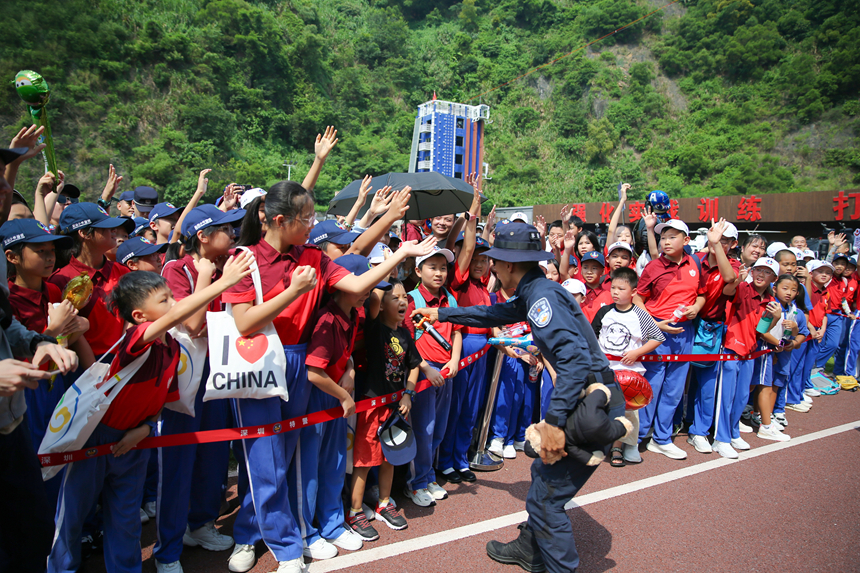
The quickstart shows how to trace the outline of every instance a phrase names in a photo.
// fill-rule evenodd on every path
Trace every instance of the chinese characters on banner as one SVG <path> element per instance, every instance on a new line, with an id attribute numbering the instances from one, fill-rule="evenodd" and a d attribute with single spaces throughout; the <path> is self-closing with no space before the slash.
<path id="1" fill-rule="evenodd" d="M 754 196 L 748 197 L 742 197 L 738 205 L 737 219 L 740 221 L 756 222 L 762 219 L 760 203 L 761 203 L 761 198 Z"/>
<path id="2" fill-rule="evenodd" d="M 843 221 L 845 216 L 845 212 L 850 206 L 853 201 L 853 208 L 850 216 L 850 220 L 855 220 L 860 219 L 860 201 L 857 200 L 860 198 L 860 193 L 850 193 L 846 194 L 842 191 L 839 191 L 838 195 L 833 197 L 834 207 L 833 205 L 834 219 L 838 221 Z"/>
<path id="3" fill-rule="evenodd" d="M 701 198 L 700 203 L 697 207 L 698 211 L 698 220 L 702 222 L 708 222 L 713 219 L 715 221 L 719 220 L 719 198 Z"/>
<path id="4" fill-rule="evenodd" d="M 572 204 L 571 209 L 570 216 L 578 216 L 583 222 L 587 222 L 586 215 L 586 204 L 582 203 L 577 204 Z"/>
<path id="5" fill-rule="evenodd" d="M 601 218 L 601 223 L 609 223 L 611 220 L 611 215 L 615 207 L 610 203 L 604 201 L 601 205 L 599 214 Z"/>

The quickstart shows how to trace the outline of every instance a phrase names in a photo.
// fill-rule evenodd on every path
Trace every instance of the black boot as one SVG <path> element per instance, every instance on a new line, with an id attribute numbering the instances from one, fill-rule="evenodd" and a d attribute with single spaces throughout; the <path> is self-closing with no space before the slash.
<path id="1" fill-rule="evenodd" d="M 487 554 L 494 560 L 501 563 L 518 565 L 530 573 L 541 573 L 547 570 L 533 533 L 528 527 L 526 523 L 522 523 L 518 527 L 520 531 L 519 537 L 515 540 L 506 544 L 496 541 L 490 541 L 487 545 Z"/>

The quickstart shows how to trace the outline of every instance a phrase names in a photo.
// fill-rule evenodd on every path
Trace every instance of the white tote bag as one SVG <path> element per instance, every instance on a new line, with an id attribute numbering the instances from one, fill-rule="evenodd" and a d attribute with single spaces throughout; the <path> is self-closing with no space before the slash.
<path id="1" fill-rule="evenodd" d="M 192 337 L 185 327 L 181 324 L 169 330 L 169 334 L 176 340 L 180 348 L 180 357 L 177 369 L 177 380 L 179 395 L 179 400 L 165 404 L 165 408 L 194 417 L 196 397 L 202 377 L 208 350 L 208 337 Z M 191 286 L 191 293 L 194 292 L 195 285 L 188 267 L 182 266 Z"/>
<path id="2" fill-rule="evenodd" d="M 261 330 L 249 336 L 244 336 L 238 331 L 232 313 L 232 305 L 228 304 L 224 312 L 207 312 L 210 372 L 203 401 L 228 398 L 243 398 L 262 399 L 278 396 L 287 402 L 288 396 L 286 380 L 286 356 L 274 325 L 270 323 Z M 252 265 L 252 279 L 255 289 L 257 306 L 264 303 L 259 269 L 255 261 Z"/>
<path id="3" fill-rule="evenodd" d="M 151 347 L 112 377 L 108 377 L 110 364 L 98 361 L 85 371 L 65 393 L 55 408 L 38 453 L 45 454 L 79 450 L 83 447 L 115 398 L 150 355 Z M 47 480 L 56 475 L 65 464 L 41 468 L 43 480 Z M 105 355 L 110 355 L 125 337 L 123 336 Z"/>

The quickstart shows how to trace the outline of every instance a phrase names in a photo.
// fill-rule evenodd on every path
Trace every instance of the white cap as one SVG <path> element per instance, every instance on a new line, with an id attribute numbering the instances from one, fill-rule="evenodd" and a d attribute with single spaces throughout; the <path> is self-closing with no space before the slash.
<path id="1" fill-rule="evenodd" d="M 782 242 L 776 242 L 769 245 L 766 250 L 768 257 L 775 257 L 776 253 L 782 250 L 788 250 L 788 246 Z"/>
<path id="2" fill-rule="evenodd" d="M 725 230 L 721 236 L 731 238 L 737 240 L 739 237 L 739 233 L 737 228 L 734 224 L 730 222 L 725 222 Z"/>
<path id="3" fill-rule="evenodd" d="M 632 254 L 634 254 L 633 248 L 627 243 L 622 241 L 616 241 L 607 247 L 607 257 L 614 250 L 619 249 L 623 249 L 628 251 Z"/>
<path id="4" fill-rule="evenodd" d="M 442 248 L 441 250 L 437 245 L 433 251 L 426 255 L 421 257 L 416 257 L 416 267 L 420 266 L 422 263 L 424 261 L 431 257 L 438 255 L 443 255 L 448 263 L 453 263 L 454 257 L 452 251 Z"/>
<path id="5" fill-rule="evenodd" d="M 382 243 L 377 243 L 373 248 L 369 255 L 368 259 L 370 264 L 378 264 L 383 262 L 392 255 L 392 250 L 386 245 Z"/>
<path id="6" fill-rule="evenodd" d="M 655 232 L 660 235 L 664 229 L 670 228 L 678 230 L 683 232 L 687 235 L 689 235 L 689 229 L 687 225 L 682 221 L 678 219 L 671 219 L 666 222 L 658 224 L 655 228 Z"/>
<path id="7" fill-rule="evenodd" d="M 509 219 L 512 222 L 518 220 L 519 220 L 527 224 L 529 224 L 529 220 L 527 214 L 523 212 L 514 212 Z"/>
<path id="8" fill-rule="evenodd" d="M 823 267 L 826 267 L 832 270 L 835 270 L 832 264 L 826 261 L 818 260 L 813 260 L 808 262 L 806 266 L 808 271 L 811 273 Z"/>
<path id="9" fill-rule="evenodd" d="M 811 257 L 812 259 L 816 259 L 815 252 L 810 249 L 806 248 L 808 249 L 803 249 L 802 254 L 802 258 L 804 258 Z"/>
<path id="10" fill-rule="evenodd" d="M 753 268 L 760 267 L 764 267 L 768 268 L 773 272 L 775 276 L 779 276 L 780 265 L 771 257 L 760 257 L 753 266 Z"/>
<path id="11" fill-rule="evenodd" d="M 539 261 L 539 266 L 540 266 L 545 269 L 548 269 L 548 261 L 542 260 L 544 261 Z"/>
<path id="12" fill-rule="evenodd" d="M 803 251 L 797 248 L 793 247 L 790 247 L 787 249 L 795 255 L 796 259 L 801 260 L 803 257 Z"/>
<path id="13" fill-rule="evenodd" d="M 250 202 L 259 197 L 265 196 L 267 192 L 261 188 L 253 188 L 244 192 L 241 196 L 239 201 L 241 209 L 245 209 Z"/>
<path id="14" fill-rule="evenodd" d="M 568 279 L 563 282 L 561 286 L 573 295 L 576 294 L 586 295 L 586 287 L 584 283 L 579 280 L 575 279 Z"/>

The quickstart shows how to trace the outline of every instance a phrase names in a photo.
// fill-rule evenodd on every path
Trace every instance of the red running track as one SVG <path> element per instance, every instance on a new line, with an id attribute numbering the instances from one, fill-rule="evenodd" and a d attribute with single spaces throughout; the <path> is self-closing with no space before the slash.
<path id="1" fill-rule="evenodd" d="M 860 556 L 854 544 L 860 527 L 860 481 L 860 393 L 845 393 L 817 398 L 810 413 L 788 412 L 788 446 L 758 439 L 753 433 L 743 435 L 754 449 L 736 462 L 695 452 L 682 433 L 675 442 L 689 454 L 687 460 L 677 461 L 644 451 L 642 464 L 616 469 L 603 464 L 576 498 L 582 505 L 569 510 L 581 558 L 580 573 L 612 571 L 627 572 L 843 572 L 860 571 Z M 477 484 L 448 485 L 449 499 L 438 502 L 436 508 L 416 508 L 398 491 L 394 496 L 409 522 L 409 529 L 395 532 L 374 521 L 381 537 L 358 552 L 344 552 L 333 560 L 311 563 L 310 573 L 349 569 L 350 573 L 420 572 L 446 571 L 471 572 L 522 571 L 518 567 L 498 565 L 486 556 L 484 547 L 490 539 L 507 541 L 515 539 L 529 483 L 529 460 L 520 454 L 520 459 L 508 460 L 503 470 L 480 475 Z M 185 548 L 181 561 L 186 573 L 226 571 L 229 552 L 213 553 L 197 548 Z M 151 553 L 155 538 L 154 522 L 143 527 L 143 572 L 155 572 Z M 237 500 L 234 479 L 229 492 L 232 511 L 217 522 L 223 533 L 231 534 Z M 254 573 L 274 571 L 278 564 L 261 544 Z M 86 562 L 86 572 L 104 571 L 100 554 Z M 452 539 L 439 539 L 441 533 Z"/>

